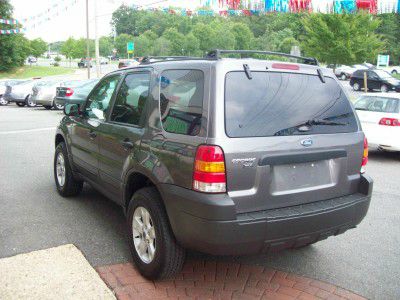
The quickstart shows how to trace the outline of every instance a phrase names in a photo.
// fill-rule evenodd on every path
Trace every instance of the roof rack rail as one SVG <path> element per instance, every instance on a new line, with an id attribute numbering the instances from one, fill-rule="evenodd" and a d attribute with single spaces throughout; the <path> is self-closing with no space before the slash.
<path id="1" fill-rule="evenodd" d="M 268 51 L 250 50 L 226 50 L 216 49 L 211 51 L 206 55 L 206 59 L 211 59 L 216 60 L 221 59 L 221 55 L 226 54 L 238 54 L 242 55 L 247 54 L 259 54 L 270 55 L 279 56 L 298 59 L 298 60 L 302 60 L 305 64 L 314 65 L 318 66 L 319 64 L 318 60 L 315 58 L 298 56 L 284 53 Z"/>
<path id="2" fill-rule="evenodd" d="M 207 60 L 208 58 L 197 57 L 183 56 L 147 56 L 142 59 L 141 64 L 148 64 L 165 61 L 174 61 L 193 60 Z"/>

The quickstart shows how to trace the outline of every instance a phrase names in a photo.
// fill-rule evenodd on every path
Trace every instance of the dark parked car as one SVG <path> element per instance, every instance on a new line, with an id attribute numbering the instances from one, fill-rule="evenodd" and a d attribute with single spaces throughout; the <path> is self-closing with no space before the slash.
<path id="1" fill-rule="evenodd" d="M 118 66 L 119 69 L 129 67 L 133 67 L 138 65 L 139 63 L 135 60 L 120 60 Z"/>
<path id="2" fill-rule="evenodd" d="M 127 218 L 130 245 L 135 265 L 146 278 L 163 278 L 179 273 L 185 258 L 185 248 L 218 255 L 239 255 L 302 247 L 341 233 L 358 225 L 367 213 L 372 193 L 372 180 L 364 172 L 368 157 L 368 146 L 353 107 L 332 71 L 319 66 L 316 59 L 291 56 L 303 63 L 292 63 L 248 58 L 244 59 L 224 58 L 224 55 L 233 53 L 251 55 L 256 52 L 215 50 L 205 58 L 145 58 L 140 66 L 118 70 L 103 77 L 89 95 L 84 106 L 66 105 L 66 115 L 58 126 L 55 139 L 54 175 L 58 194 L 67 197 L 79 194 L 85 181 L 124 208 Z M 259 55 L 272 53 L 259 51 Z"/>
<path id="3" fill-rule="evenodd" d="M 88 95 L 93 88 L 98 82 L 98 79 L 93 79 L 89 80 L 83 80 L 71 81 L 63 83 L 61 87 L 57 87 L 55 101 L 56 105 L 60 106 L 64 106 L 67 104 L 77 104 L 79 105 L 84 104 Z"/>
<path id="4" fill-rule="evenodd" d="M 91 69 L 93 66 L 91 60 L 92 59 L 86 59 L 82 58 L 78 63 L 78 67 L 81 68 L 86 68 L 88 67 L 88 63 Z"/>
<path id="5" fill-rule="evenodd" d="M 350 84 L 355 91 L 359 91 L 364 88 L 364 73 L 367 72 L 367 86 L 369 90 L 379 90 L 382 92 L 387 92 L 393 90 L 400 92 L 400 81 L 392 76 L 387 72 L 383 70 L 375 69 L 371 69 L 367 70 L 358 70 L 354 72 L 350 79 Z"/>

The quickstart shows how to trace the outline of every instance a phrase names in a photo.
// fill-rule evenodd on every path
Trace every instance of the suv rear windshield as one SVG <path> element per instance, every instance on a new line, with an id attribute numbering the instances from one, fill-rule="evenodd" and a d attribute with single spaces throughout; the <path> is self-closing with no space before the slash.
<path id="1" fill-rule="evenodd" d="M 318 76 L 303 74 L 268 72 L 252 72 L 252 79 L 248 79 L 244 71 L 237 71 L 226 74 L 225 93 L 225 106 L 226 132 L 229 137 L 238 137 L 279 136 L 342 133 L 354 132 L 358 130 L 358 125 L 349 101 L 341 88 L 334 79 L 326 76 L 324 84 Z M 322 120 L 328 123 L 336 122 L 336 124 L 320 124 L 307 126 L 306 131 L 298 129 L 310 120 Z"/>

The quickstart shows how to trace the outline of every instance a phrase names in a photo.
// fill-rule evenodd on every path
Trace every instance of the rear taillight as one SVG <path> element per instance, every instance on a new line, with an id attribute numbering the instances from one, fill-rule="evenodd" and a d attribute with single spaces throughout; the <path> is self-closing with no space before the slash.
<path id="1" fill-rule="evenodd" d="M 68 97 L 73 95 L 74 92 L 73 89 L 69 88 L 67 88 L 65 96 L 66 95 Z"/>
<path id="2" fill-rule="evenodd" d="M 226 193 L 226 184 L 225 161 L 223 150 L 219 146 L 209 145 L 200 145 L 197 149 L 194 166 L 193 181 L 193 189 L 197 191 L 208 193 Z"/>
<path id="3" fill-rule="evenodd" d="M 390 126 L 400 126 L 400 123 L 398 119 L 392 118 L 383 118 L 379 121 L 379 125 Z"/>
<path id="4" fill-rule="evenodd" d="M 367 165 L 368 161 L 368 142 L 366 138 L 364 138 L 363 152 L 362 163 L 361 169 L 361 173 L 364 173 L 365 171 L 365 166 Z"/>

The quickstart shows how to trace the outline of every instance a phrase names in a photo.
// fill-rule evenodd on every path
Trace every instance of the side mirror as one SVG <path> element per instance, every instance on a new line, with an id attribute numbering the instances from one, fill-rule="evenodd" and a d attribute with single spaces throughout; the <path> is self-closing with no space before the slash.
<path id="1" fill-rule="evenodd" d="M 64 108 L 64 114 L 68 116 L 78 116 L 80 115 L 80 111 L 79 106 L 78 104 L 66 104 Z"/>

